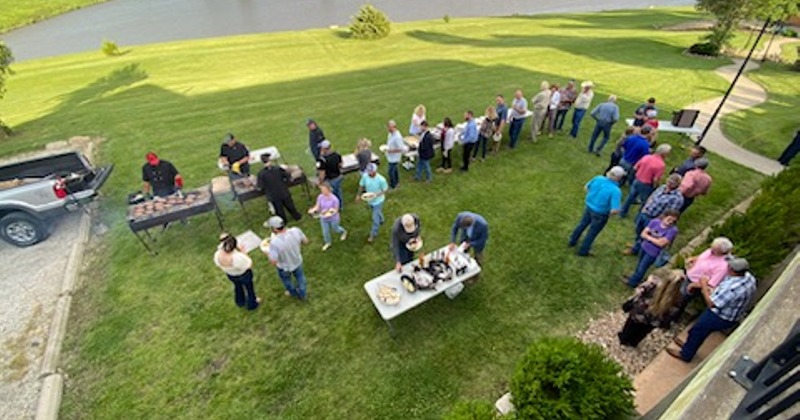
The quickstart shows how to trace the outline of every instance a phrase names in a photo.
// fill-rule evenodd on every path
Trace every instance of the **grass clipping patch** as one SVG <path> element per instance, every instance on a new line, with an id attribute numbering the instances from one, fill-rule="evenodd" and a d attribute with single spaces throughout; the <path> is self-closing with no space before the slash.
<path id="1" fill-rule="evenodd" d="M 385 13 L 371 5 L 368 4 L 361 7 L 358 13 L 353 19 L 349 27 L 349 31 L 352 38 L 359 39 L 372 40 L 384 38 L 389 35 L 391 28 L 391 23 Z"/>

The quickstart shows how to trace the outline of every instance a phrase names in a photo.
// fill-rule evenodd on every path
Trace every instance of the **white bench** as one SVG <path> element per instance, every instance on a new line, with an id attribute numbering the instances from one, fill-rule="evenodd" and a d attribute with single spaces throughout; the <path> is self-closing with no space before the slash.
<path id="1" fill-rule="evenodd" d="M 683 134 L 690 136 L 698 136 L 702 134 L 702 130 L 698 126 L 686 127 L 677 127 L 673 125 L 671 121 L 667 120 L 659 120 L 659 125 L 657 129 L 658 132 L 671 132 Z M 630 118 L 625 120 L 629 127 L 630 126 L 633 125 L 634 119 Z"/>

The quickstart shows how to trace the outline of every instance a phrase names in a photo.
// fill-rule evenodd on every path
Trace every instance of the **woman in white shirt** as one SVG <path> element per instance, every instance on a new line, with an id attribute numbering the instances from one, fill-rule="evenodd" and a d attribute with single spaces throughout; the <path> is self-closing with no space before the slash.
<path id="1" fill-rule="evenodd" d="M 455 131 L 451 118 L 447 117 L 443 121 L 443 130 L 441 134 L 442 138 L 442 162 L 440 168 L 437 169 L 437 172 L 449 173 L 452 172 L 452 161 L 451 156 L 455 141 Z"/>
<path id="2" fill-rule="evenodd" d="M 409 135 L 418 136 L 422 132 L 421 123 L 426 120 L 426 109 L 424 105 L 420 104 L 415 109 L 412 115 L 411 122 L 409 129 Z"/>
<path id="3" fill-rule="evenodd" d="M 240 307 L 245 307 L 249 310 L 253 310 L 257 308 L 262 300 L 256 297 L 253 284 L 252 261 L 250 257 L 238 246 L 236 238 L 230 235 L 224 235 L 221 239 L 221 243 L 214 255 L 213 259 L 215 264 L 225 273 L 234 285 L 234 294 L 236 305 Z"/>
<path id="4" fill-rule="evenodd" d="M 555 123 L 556 115 L 561 99 L 561 94 L 557 84 L 553 84 L 551 87 L 551 91 L 550 102 L 548 108 L 548 112 L 547 116 L 548 120 L 548 136 L 552 137 L 555 130 Z"/>

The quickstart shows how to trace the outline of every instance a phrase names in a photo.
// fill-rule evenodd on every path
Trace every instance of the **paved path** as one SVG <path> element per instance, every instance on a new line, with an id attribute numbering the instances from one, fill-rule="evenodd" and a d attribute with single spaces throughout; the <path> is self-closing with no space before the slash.
<path id="1" fill-rule="evenodd" d="M 708 149 L 728 159 L 767 175 L 772 175 L 780 172 L 783 168 L 777 161 L 747 150 L 734 143 L 724 136 L 720 128 L 720 122 L 723 116 L 741 110 L 754 107 L 759 105 L 767 100 L 767 92 L 758 84 L 743 75 L 739 79 L 735 87 L 717 118 L 706 135 L 702 143 Z M 701 126 L 706 126 L 714 111 L 719 104 L 721 97 L 689 105 L 685 108 L 701 110 L 697 123 Z M 743 61 L 739 59 L 735 59 L 733 64 L 721 67 L 716 70 L 717 74 L 729 81 L 733 80 Z M 746 67 L 746 71 L 757 69 L 759 65 L 751 60 Z"/>
<path id="2" fill-rule="evenodd" d="M 103 39 L 113 40 L 123 47 L 152 43 L 243 34 L 322 28 L 332 25 L 345 26 L 365 0 L 263 0 L 259 1 L 209 0 L 111 0 L 111 1 L 72 12 L 10 32 L 0 36 L 10 47 L 19 61 L 99 49 Z M 452 17 L 505 16 L 514 14 L 571 13 L 618 9 L 636 9 L 654 6 L 692 6 L 695 0 L 617 0 L 613 2 L 599 2 L 594 0 L 505 0 L 494 2 L 479 0 L 372 0 L 372 4 L 386 12 L 393 22 L 400 22 L 442 18 L 445 14 Z"/>

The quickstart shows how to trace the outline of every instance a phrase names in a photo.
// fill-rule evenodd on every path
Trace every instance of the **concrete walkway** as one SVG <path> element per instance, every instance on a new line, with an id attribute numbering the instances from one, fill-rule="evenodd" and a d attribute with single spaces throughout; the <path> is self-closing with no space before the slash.
<path id="1" fill-rule="evenodd" d="M 731 113 L 760 105 L 767 100 L 767 92 L 758 84 L 743 75 L 739 79 L 720 113 L 703 140 L 702 145 L 725 158 L 764 174 L 773 175 L 784 169 L 777 161 L 747 150 L 734 143 L 724 136 L 720 128 L 720 122 L 723 116 Z M 697 122 L 699 126 L 707 126 L 709 120 L 714 111 L 721 101 L 721 97 L 686 106 L 687 109 L 700 109 L 700 115 Z M 724 66 L 717 69 L 716 73 L 731 83 L 742 64 L 743 59 L 734 59 L 734 64 Z M 751 60 L 746 67 L 746 71 L 757 69 L 759 65 Z"/>

